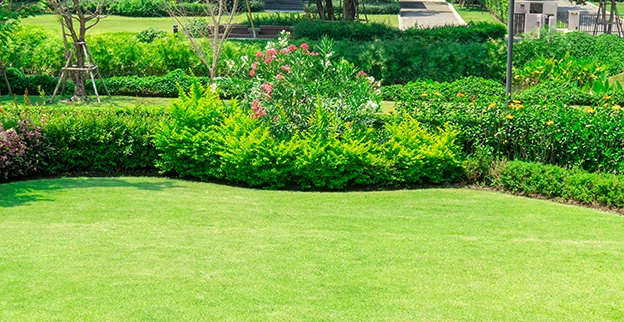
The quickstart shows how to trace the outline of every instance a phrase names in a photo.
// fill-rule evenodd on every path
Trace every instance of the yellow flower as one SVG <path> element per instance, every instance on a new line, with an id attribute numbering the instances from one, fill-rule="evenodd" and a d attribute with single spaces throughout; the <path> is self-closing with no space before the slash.
<path id="1" fill-rule="evenodd" d="M 494 103 L 489 104 L 490 109 L 491 108 L 496 107 L 497 104 L 493 102 Z"/>
<path id="2" fill-rule="evenodd" d="M 435 92 L 434 95 L 438 96 L 442 96 L 443 95 L 439 92 Z"/>
<path id="3" fill-rule="evenodd" d="M 457 94 L 457 97 L 462 97 L 466 95 L 460 92 Z"/>
<path id="4" fill-rule="evenodd" d="M 506 119 L 510 120 L 514 118 L 514 116 L 510 114 L 508 114 L 504 117 L 506 117 Z"/>
<path id="5" fill-rule="evenodd" d="M 521 102 L 519 100 L 515 99 L 511 101 L 516 104 L 520 104 Z"/>
<path id="6" fill-rule="evenodd" d="M 421 95 L 422 97 L 426 97 L 429 95 L 426 93 L 422 93 Z"/>
<path id="7" fill-rule="evenodd" d="M 622 108 L 618 105 L 614 105 L 612 108 L 613 111 L 616 111 L 621 109 Z"/>
<path id="8" fill-rule="evenodd" d="M 548 121 L 547 121 L 546 125 L 549 126 L 553 125 L 554 123 L 554 121 L 550 120 Z"/>
<path id="9" fill-rule="evenodd" d="M 602 98 L 605 100 L 609 100 L 611 97 L 607 95 L 606 95 Z"/>
<path id="10" fill-rule="evenodd" d="M 586 113 L 595 113 L 595 109 L 590 107 L 587 107 L 585 110 Z"/>

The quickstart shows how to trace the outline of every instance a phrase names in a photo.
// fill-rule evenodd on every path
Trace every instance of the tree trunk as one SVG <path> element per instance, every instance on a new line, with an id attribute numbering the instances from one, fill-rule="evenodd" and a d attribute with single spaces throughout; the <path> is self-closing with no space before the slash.
<path id="1" fill-rule="evenodd" d="M 346 0 L 344 1 L 343 12 L 343 20 L 346 21 L 351 21 L 355 20 L 356 11 L 357 7 L 357 0 Z"/>
<path id="2" fill-rule="evenodd" d="M 318 10 L 320 20 L 325 20 L 325 7 L 324 9 L 322 0 L 316 0 L 317 12 Z"/>
<path id="3" fill-rule="evenodd" d="M 328 19 L 329 20 L 334 21 L 335 19 L 332 0 L 326 0 L 326 5 L 325 3 Z"/>
<path id="4" fill-rule="evenodd" d="M 74 94 L 71 100 L 74 101 L 83 101 L 87 99 L 86 86 L 85 84 L 87 79 L 85 71 L 74 71 L 70 73 L 74 84 Z M 85 58 L 83 45 L 74 44 L 75 50 L 76 63 L 76 67 L 81 68 L 85 68 Z"/>

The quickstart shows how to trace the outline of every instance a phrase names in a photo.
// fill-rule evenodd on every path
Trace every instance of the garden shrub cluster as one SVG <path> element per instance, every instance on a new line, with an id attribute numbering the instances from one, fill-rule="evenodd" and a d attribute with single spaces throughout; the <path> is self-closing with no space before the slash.
<path id="1" fill-rule="evenodd" d="M 332 55 L 330 41 L 325 39 L 315 52 L 305 44 L 298 46 L 284 44 L 283 40 L 256 54 L 254 60 L 249 62 L 247 73 L 254 86 L 242 102 L 225 106 L 214 91 L 195 82 L 188 94 L 184 94 L 169 109 L 170 120 L 164 121 L 155 136 L 156 145 L 162 154 L 157 166 L 164 171 L 205 180 L 218 179 L 260 187 L 281 188 L 292 186 L 308 189 L 341 189 L 352 186 L 378 186 L 450 182 L 458 179 L 461 174 L 461 166 L 454 141 L 458 133 L 447 125 L 434 131 L 426 131 L 409 115 L 396 116 L 379 127 L 372 127 L 379 100 L 378 84 L 366 74 Z"/>
<path id="2" fill-rule="evenodd" d="M 614 104 L 608 96 L 601 97 L 602 104 L 593 107 L 581 106 L 570 106 L 555 102 L 545 105 L 529 105 L 515 99 L 508 107 L 505 101 L 490 99 L 486 97 L 478 98 L 471 102 L 441 102 L 434 96 L 421 96 L 421 100 L 413 100 L 408 105 L 400 104 L 398 109 L 410 113 L 427 128 L 431 129 L 439 127 L 448 122 L 460 131 L 458 142 L 462 144 L 466 155 L 474 154 L 480 147 L 490 147 L 495 156 L 511 160 L 520 160 L 538 162 L 568 167 L 578 167 L 593 172 L 605 172 L 622 173 L 624 169 L 624 141 L 616 138 L 624 137 L 622 124 L 624 120 L 620 105 Z"/>
<path id="3" fill-rule="evenodd" d="M 462 43 L 477 43 L 484 42 L 495 39 L 503 39 L 507 32 L 506 28 L 501 24 L 482 22 L 470 22 L 466 25 L 462 26 L 448 26 L 425 28 L 412 27 L 402 32 L 402 37 L 407 38 L 425 40 L 429 42 L 441 42 L 448 41 Z"/>
<path id="4" fill-rule="evenodd" d="M 35 169 L 37 174 L 52 174 L 81 171 L 94 171 L 108 173 L 149 169 L 153 169 L 157 155 L 152 139 L 153 131 L 164 117 L 164 109 L 144 106 L 129 108 L 89 108 L 78 106 L 64 108 L 41 106 L 5 106 L 0 113 L 0 123 L 6 129 L 15 129 L 3 133 L 14 132 L 23 138 L 26 152 L 19 163 L 25 168 L 20 171 L 11 168 L 8 177 L 33 174 Z M 6 156 L 6 152 L 0 147 L 0 159 Z M 12 154 L 15 150 L 9 149 Z"/>
<path id="5" fill-rule="evenodd" d="M 596 203 L 613 207 L 624 207 L 624 176 L 605 173 L 591 173 L 577 168 L 569 169 L 551 165 L 518 161 L 500 162 L 495 164 L 488 178 L 492 186 L 513 192 L 528 195 L 540 195 L 567 200 L 571 200 L 591 205 Z"/>

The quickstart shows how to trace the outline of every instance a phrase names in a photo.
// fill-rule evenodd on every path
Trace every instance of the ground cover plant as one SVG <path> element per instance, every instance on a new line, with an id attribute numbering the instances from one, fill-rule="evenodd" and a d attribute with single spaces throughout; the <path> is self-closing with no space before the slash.
<path id="1" fill-rule="evenodd" d="M 624 317 L 620 303 L 624 301 L 622 217 L 594 210 L 482 191 L 458 189 L 371 192 L 317 193 L 264 191 L 158 178 L 73 178 L 0 184 L 0 256 L 3 260 L 0 278 L 0 318 L 10 320 L 48 320 L 73 318 L 87 320 L 217 320 L 326 319 L 333 320 L 402 319 L 486 320 L 513 321 L 520 319 L 554 321 L 618 321 Z"/>

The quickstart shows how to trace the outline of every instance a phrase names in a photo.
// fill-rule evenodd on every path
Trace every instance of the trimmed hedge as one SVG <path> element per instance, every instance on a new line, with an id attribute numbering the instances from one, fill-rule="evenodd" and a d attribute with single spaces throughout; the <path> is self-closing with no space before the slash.
<path id="1" fill-rule="evenodd" d="M 379 4 L 366 4 L 365 13 L 368 15 L 386 15 L 399 14 L 401 9 L 398 2 L 389 2 L 391 3 Z M 304 8 L 309 12 L 318 17 L 318 12 L 316 4 L 309 4 Z M 338 20 L 342 13 L 343 8 L 338 6 L 334 6 L 334 13 L 336 13 Z M 360 12 L 361 18 L 364 14 L 364 12 Z"/>
<path id="2" fill-rule="evenodd" d="M 45 158 L 39 158 L 40 164 L 37 168 L 37 174 L 54 174 L 81 171 L 93 171 L 109 173 L 150 169 L 154 169 L 157 153 L 152 141 L 152 133 L 159 123 L 165 118 L 164 109 L 152 107 L 114 108 L 97 108 L 74 106 L 65 108 L 41 106 L 5 106 L 0 116 L 0 124 L 7 129 L 17 127 L 20 122 L 28 122 L 39 128 L 52 151 L 38 149 L 40 154 L 46 154 Z M 0 159 L 4 152 L 0 148 Z"/>
<path id="3" fill-rule="evenodd" d="M 600 204 L 612 207 L 624 207 L 624 176 L 605 173 L 591 173 L 576 168 L 572 169 L 567 169 L 557 166 L 517 161 L 497 162 L 488 178 L 494 187 L 526 195 L 543 195 L 549 197 L 580 202 L 588 205 Z"/>
<path id="4" fill-rule="evenodd" d="M 371 22 L 367 23 L 334 21 L 321 21 L 303 20 L 293 26 L 293 36 L 296 38 L 302 38 L 314 40 L 319 40 L 326 36 L 335 40 L 370 41 L 376 39 L 393 39 L 400 36 L 400 31 L 397 29 L 382 23 Z"/>

